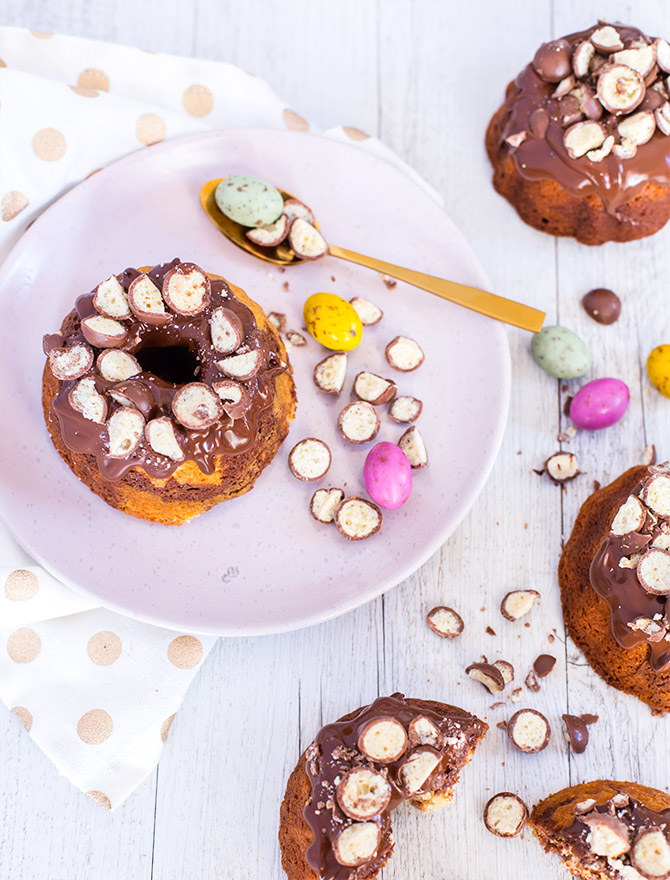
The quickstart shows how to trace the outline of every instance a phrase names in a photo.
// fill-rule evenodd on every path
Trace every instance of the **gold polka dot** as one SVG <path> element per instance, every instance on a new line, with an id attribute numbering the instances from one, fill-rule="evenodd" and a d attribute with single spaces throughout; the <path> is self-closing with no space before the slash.
<path id="1" fill-rule="evenodd" d="M 90 68 L 92 69 L 86 69 L 79 74 L 77 81 L 77 86 L 87 89 L 109 91 L 110 84 L 109 79 L 102 70 Z"/>
<path id="2" fill-rule="evenodd" d="M 200 85 L 191 85 L 184 93 L 182 97 L 182 102 L 185 109 L 189 114 L 195 117 L 202 117 L 207 115 L 212 111 L 214 104 L 214 98 L 212 93 L 206 86 Z"/>
<path id="3" fill-rule="evenodd" d="M 111 717 L 105 710 L 99 709 L 94 709 L 84 714 L 79 720 L 77 726 L 77 731 L 80 738 L 87 744 L 99 744 L 107 740 L 112 733 L 113 729 L 113 721 Z"/>
<path id="4" fill-rule="evenodd" d="M 33 724 L 33 718 L 31 712 L 25 707 L 18 706 L 11 709 L 11 711 L 18 719 L 27 731 L 30 732 Z"/>
<path id="5" fill-rule="evenodd" d="M 122 644 L 120 639 L 115 633 L 108 631 L 103 631 L 96 634 L 89 640 L 87 650 L 89 658 L 97 665 L 106 666 L 113 664 L 120 656 L 122 649 Z"/>
<path id="6" fill-rule="evenodd" d="M 14 632 L 9 638 L 7 644 L 7 650 L 9 655 L 12 660 L 18 663 L 27 663 L 31 662 L 39 655 L 41 648 L 41 640 L 38 634 L 32 628 L 23 628 Z"/>
<path id="7" fill-rule="evenodd" d="M 186 635 L 175 638 L 168 647 L 168 658 L 171 663 L 178 668 L 189 669 L 195 666 L 200 662 L 203 653 L 203 649 L 199 640 L 193 636 Z"/>
<path id="8" fill-rule="evenodd" d="M 5 583 L 5 594 L 8 599 L 14 601 L 23 601 L 31 599 L 38 593 L 39 587 L 39 582 L 37 576 L 33 573 L 27 570 L 18 569 L 10 573 Z"/>
<path id="9" fill-rule="evenodd" d="M 137 121 L 136 128 L 136 134 L 140 142 L 148 146 L 164 140 L 166 133 L 166 127 L 164 122 L 158 115 L 151 113 L 141 114 Z"/>
<path id="10" fill-rule="evenodd" d="M 165 742 L 171 726 L 176 714 L 175 713 L 165 720 L 161 726 L 160 734 L 163 742 Z"/>
<path id="11" fill-rule="evenodd" d="M 62 158 L 66 151 L 66 142 L 64 137 L 60 131 L 52 128 L 46 128 L 37 132 L 33 138 L 32 143 L 33 149 L 37 157 L 45 161 L 56 161 Z"/>
<path id="12" fill-rule="evenodd" d="M 87 796 L 93 800 L 97 805 L 106 810 L 109 811 L 111 810 L 111 803 L 108 797 L 103 793 L 99 791 L 94 790 L 86 792 Z"/>
<path id="13" fill-rule="evenodd" d="M 37 31 L 31 31 L 31 34 L 35 37 L 39 39 L 48 39 L 53 37 L 52 33 L 41 32 Z"/>
<path id="14" fill-rule="evenodd" d="M 0 58 L 0 68 L 5 68 L 6 66 L 6 64 L 3 59 Z"/>
<path id="15" fill-rule="evenodd" d="M 68 86 L 75 94 L 85 97 L 98 97 L 100 93 L 98 89 L 79 86 Z"/>
<path id="16" fill-rule="evenodd" d="M 343 130 L 348 137 L 353 140 L 358 141 L 362 141 L 367 139 L 371 136 L 357 128 L 348 126 L 344 126 Z"/>
<path id="17" fill-rule="evenodd" d="M 22 193 L 15 191 L 11 191 L 3 195 L 0 208 L 2 220 L 6 222 L 11 220 L 15 217 L 28 206 L 29 202 L 28 198 Z"/>
<path id="18" fill-rule="evenodd" d="M 302 117 L 294 111 L 290 109 L 284 109 L 283 114 L 284 124 L 288 129 L 296 131 L 307 131 L 309 128 L 309 123 Z"/>

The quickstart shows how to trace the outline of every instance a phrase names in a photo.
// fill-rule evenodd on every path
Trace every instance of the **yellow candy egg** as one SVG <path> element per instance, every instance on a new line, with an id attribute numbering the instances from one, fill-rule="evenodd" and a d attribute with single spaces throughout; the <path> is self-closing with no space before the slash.
<path id="1" fill-rule="evenodd" d="M 665 397 L 670 398 L 670 343 L 656 347 L 650 354 L 647 360 L 647 372 L 652 385 Z"/>
<path id="2" fill-rule="evenodd" d="M 357 347 L 361 341 L 363 329 L 362 323 L 357 313 L 351 304 L 337 295 L 322 292 L 311 295 L 306 301 L 304 307 L 304 315 L 305 325 L 309 333 L 321 344 L 329 349 L 341 351 L 350 351 Z"/>

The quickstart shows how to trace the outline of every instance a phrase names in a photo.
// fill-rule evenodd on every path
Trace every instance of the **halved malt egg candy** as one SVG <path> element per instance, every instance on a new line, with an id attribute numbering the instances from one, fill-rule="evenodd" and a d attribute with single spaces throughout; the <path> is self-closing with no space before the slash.
<path id="1" fill-rule="evenodd" d="M 330 394 L 339 394 L 343 387 L 346 375 L 347 361 L 347 356 L 345 352 L 337 352 L 326 357 L 315 366 L 313 375 L 315 385 L 324 392 Z"/>
<path id="2" fill-rule="evenodd" d="M 357 313 L 350 303 L 338 296 L 325 292 L 320 292 L 311 295 L 304 304 L 303 313 L 306 329 L 319 343 L 332 350 L 345 352 L 350 351 L 358 346 L 361 341 L 363 332 L 363 326 Z"/>
<path id="3" fill-rule="evenodd" d="M 357 743 L 359 751 L 368 758 L 377 763 L 386 764 L 395 762 L 405 754 L 408 746 L 408 737 L 404 725 L 398 720 L 390 716 L 382 716 L 367 722 L 359 733 Z"/>
<path id="4" fill-rule="evenodd" d="M 287 330 L 286 333 L 286 339 L 290 346 L 297 347 L 303 347 L 307 345 L 307 341 L 303 335 L 299 332 L 295 330 Z"/>
<path id="5" fill-rule="evenodd" d="M 326 474 L 330 467 L 332 459 L 331 453 L 327 444 L 318 438 L 309 437 L 299 441 L 291 450 L 288 457 L 288 463 L 292 474 L 301 481 L 308 482 L 319 480 Z"/>
<path id="6" fill-rule="evenodd" d="M 589 74 L 591 62 L 595 54 L 595 47 L 589 40 L 578 43 L 573 51 L 572 58 L 572 66 L 575 76 L 580 79 L 585 77 Z"/>
<path id="7" fill-rule="evenodd" d="M 464 622 L 460 615 L 452 608 L 445 606 L 436 606 L 427 613 L 426 622 L 431 630 L 436 634 L 442 638 L 452 639 L 460 636 L 464 628 Z"/>
<path id="8" fill-rule="evenodd" d="M 606 65 L 600 70 L 597 81 L 597 94 L 600 101 L 607 110 L 616 115 L 630 112 L 638 106 L 644 98 L 646 89 L 643 76 L 627 64 L 614 62 Z M 610 58 L 616 59 L 618 52 Z"/>
<path id="9" fill-rule="evenodd" d="M 602 856 L 608 859 L 618 859 L 631 850 L 631 844 L 627 825 L 613 813 L 599 812 L 594 809 L 591 813 L 578 816 L 580 821 L 590 829 L 587 838 L 589 851 L 596 856 Z"/>
<path id="10" fill-rule="evenodd" d="M 275 222 L 266 226 L 248 229 L 245 233 L 246 237 L 253 243 L 262 247 L 275 247 L 284 241 L 288 235 L 290 224 L 289 218 L 283 213 Z"/>
<path id="11" fill-rule="evenodd" d="M 616 52 L 611 56 L 611 60 L 616 64 L 622 64 L 632 69 L 637 72 L 645 79 L 653 70 L 657 60 L 656 43 L 652 43 L 621 50 Z"/>
<path id="12" fill-rule="evenodd" d="M 93 367 L 94 354 L 91 348 L 86 343 L 76 343 L 76 344 L 60 348 L 54 348 L 49 351 L 49 365 L 54 377 L 62 381 L 77 379 L 86 374 Z"/>
<path id="13" fill-rule="evenodd" d="M 145 437 L 151 448 L 154 452 L 167 457 L 174 461 L 183 461 L 185 457 L 184 452 L 179 443 L 173 423 L 171 419 L 167 417 L 159 417 L 148 422 L 145 427 Z"/>
<path id="14" fill-rule="evenodd" d="M 507 661 L 502 659 L 496 659 L 492 665 L 501 672 L 505 686 L 514 680 L 514 665 Z"/>
<path id="15" fill-rule="evenodd" d="M 162 286 L 162 292 L 163 300 L 172 311 L 183 316 L 194 316 L 201 313 L 209 304 L 211 300 L 211 282 L 206 273 L 199 267 L 192 263 L 182 263 L 166 273 Z"/>
<path id="16" fill-rule="evenodd" d="M 403 424 L 414 422 L 421 414 L 423 405 L 421 400 L 411 396 L 398 396 L 390 404 L 388 410 L 389 417 L 394 421 L 398 423 Z"/>
<path id="17" fill-rule="evenodd" d="M 379 430 L 381 422 L 378 414 L 374 407 L 369 403 L 361 401 L 350 404 L 343 409 L 338 418 L 338 429 L 346 441 L 355 444 L 361 444 L 369 442 L 375 438 Z"/>
<path id="18" fill-rule="evenodd" d="M 382 512 L 376 504 L 357 497 L 351 496 L 343 500 L 338 506 L 335 512 L 334 521 L 338 530 L 347 540 L 354 541 L 365 540 L 380 531 L 383 520 Z"/>
<path id="19" fill-rule="evenodd" d="M 234 354 L 217 362 L 217 366 L 222 373 L 227 376 L 242 381 L 247 381 L 254 377 L 261 367 L 263 360 L 263 356 L 261 351 L 257 349 L 249 349 L 245 351 L 240 349 Z"/>
<path id="20" fill-rule="evenodd" d="M 114 348 L 109 348 L 100 353 L 96 361 L 96 367 L 101 376 L 107 381 L 118 382 L 126 380 L 142 372 L 142 369 L 135 357 L 127 352 Z"/>
<path id="21" fill-rule="evenodd" d="M 384 509 L 394 510 L 400 508 L 409 498 L 412 488 L 412 471 L 410 463 L 402 450 L 395 444 L 388 442 L 379 442 L 369 451 L 364 464 L 364 481 L 367 492 L 373 500 Z"/>
<path id="22" fill-rule="evenodd" d="M 223 410 L 220 399 L 209 385 L 199 382 L 192 382 L 179 389 L 172 400 L 172 412 L 179 423 L 184 427 L 191 430 L 204 430 L 212 426 L 221 418 Z"/>
<path id="23" fill-rule="evenodd" d="M 501 792 L 489 799 L 484 808 L 483 815 L 484 824 L 488 831 L 499 837 L 508 838 L 517 836 L 523 829 L 527 821 L 529 813 L 527 806 L 519 796 L 510 792 Z"/>
<path id="24" fill-rule="evenodd" d="M 290 225 L 297 217 L 312 225 L 315 223 L 315 216 L 309 207 L 302 202 L 296 199 L 288 199 L 284 201 L 284 213 Z"/>
<path id="25" fill-rule="evenodd" d="M 507 724 L 507 733 L 510 740 L 517 749 L 525 753 L 536 753 L 546 748 L 550 740 L 551 730 L 546 717 L 534 709 L 521 709 L 510 718 Z"/>
<path id="26" fill-rule="evenodd" d="M 109 457 L 119 459 L 126 458 L 133 454 L 139 446 L 144 433 L 145 419 L 136 409 L 123 407 L 114 412 L 107 423 L 107 427 L 109 443 Z"/>
<path id="27" fill-rule="evenodd" d="M 138 379 L 131 379 L 131 380 L 119 383 L 109 389 L 108 394 L 115 402 L 124 407 L 134 408 L 141 412 L 147 420 L 150 419 L 155 407 L 155 399 L 149 383 Z"/>
<path id="28" fill-rule="evenodd" d="M 342 865 L 349 867 L 357 867 L 363 864 L 374 856 L 381 841 L 381 829 L 378 823 L 370 821 L 366 822 L 356 822 L 344 828 L 332 842 L 333 854 L 337 862 Z"/>
<path id="29" fill-rule="evenodd" d="M 643 527 L 646 521 L 646 509 L 638 497 L 631 495 L 618 510 L 610 528 L 611 533 L 617 536 L 624 536 L 632 532 L 636 532 Z"/>
<path id="30" fill-rule="evenodd" d="M 491 694 L 500 693 L 504 688 L 506 683 L 501 670 L 492 664 L 481 662 L 471 664 L 464 672 L 476 681 L 480 682 Z"/>
<path id="31" fill-rule="evenodd" d="M 129 306 L 133 314 L 141 321 L 149 325 L 159 326 L 168 323 L 172 317 L 166 310 L 160 289 L 154 283 L 147 274 L 140 274 L 130 284 L 127 295 Z"/>
<path id="32" fill-rule="evenodd" d="M 637 578 L 645 591 L 654 595 L 670 595 L 670 551 L 654 547 L 645 552 L 640 559 L 637 566 Z"/>
<path id="33" fill-rule="evenodd" d="M 310 512 L 314 519 L 323 524 L 331 524 L 334 520 L 335 512 L 344 497 L 344 491 L 339 488 L 330 488 L 326 489 L 322 488 L 317 490 L 312 497 L 310 504 Z"/>
<path id="34" fill-rule="evenodd" d="M 656 61 L 661 69 L 666 73 L 670 73 L 670 44 L 664 39 L 657 39 L 654 44 L 656 49 Z"/>
<path id="35" fill-rule="evenodd" d="M 403 372 L 410 372 L 415 370 L 423 363 L 425 356 L 422 350 L 416 341 L 407 337 L 401 336 L 396 336 L 386 347 L 385 352 L 386 358 L 390 366 L 394 369 Z"/>
<path id="36" fill-rule="evenodd" d="M 212 382 L 212 387 L 221 399 L 223 408 L 227 415 L 233 419 L 239 419 L 247 412 L 250 407 L 252 402 L 250 392 L 239 382 L 232 379 L 221 379 Z"/>
<path id="37" fill-rule="evenodd" d="M 572 453 L 562 451 L 558 451 L 551 456 L 545 461 L 543 469 L 553 482 L 557 484 L 563 484 L 577 477 L 580 473 L 576 456 Z"/>
<path id="38" fill-rule="evenodd" d="M 648 479 L 644 483 L 641 495 L 642 500 L 652 512 L 662 517 L 666 518 L 670 517 L 670 474 L 659 469 L 659 472 L 655 473 Z"/>
<path id="39" fill-rule="evenodd" d="M 242 323 L 238 316 L 232 310 L 222 306 L 218 306 L 213 311 L 210 318 L 210 333 L 214 349 L 223 354 L 231 354 L 239 348 L 244 338 L 244 332 Z"/>
<path id="40" fill-rule="evenodd" d="M 126 292 L 116 276 L 113 275 L 98 285 L 92 299 L 93 305 L 98 312 L 105 317 L 120 320 L 129 319 L 132 315 L 130 309 Z"/>
<path id="41" fill-rule="evenodd" d="M 383 317 L 383 311 L 371 301 L 361 297 L 355 296 L 349 302 L 358 314 L 363 326 L 372 326 L 380 322 Z"/>
<path id="42" fill-rule="evenodd" d="M 598 122 L 594 120 L 580 121 L 568 128 L 565 132 L 563 138 L 563 143 L 570 159 L 579 158 L 602 147 L 607 137 L 606 129 Z"/>
<path id="43" fill-rule="evenodd" d="M 630 849 L 630 859 L 632 867 L 646 880 L 667 880 L 670 876 L 670 844 L 667 837 L 667 829 L 656 826 L 646 826 L 639 831 Z"/>
<path id="44" fill-rule="evenodd" d="M 500 609 L 502 616 L 508 620 L 513 622 L 526 615 L 531 609 L 534 604 L 540 597 L 540 592 L 532 590 L 514 590 L 507 593 L 503 598 Z"/>
<path id="45" fill-rule="evenodd" d="M 268 319 L 271 324 L 279 331 L 284 331 L 286 324 L 286 314 L 278 312 L 273 311 L 273 312 L 268 313 Z"/>
<path id="46" fill-rule="evenodd" d="M 623 50 L 624 44 L 618 31 L 610 25 L 602 25 L 595 30 L 590 36 L 590 40 L 599 53 L 608 55 L 616 51 Z"/>
<path id="47" fill-rule="evenodd" d="M 429 791 L 431 787 L 431 778 L 440 766 L 442 756 L 439 751 L 428 745 L 424 745 L 416 748 L 411 752 L 398 770 L 398 778 L 400 785 L 406 794 L 412 796 Z"/>
<path id="48" fill-rule="evenodd" d="M 404 453 L 413 469 L 419 469 L 427 466 L 428 462 L 428 458 L 426 448 L 422 437 L 417 426 L 412 426 L 403 434 L 397 444 Z"/>
<path id="49" fill-rule="evenodd" d="M 325 256 L 328 252 L 328 246 L 326 241 L 319 231 L 313 226 L 298 216 L 291 224 L 288 234 L 288 241 L 291 248 L 297 256 L 304 260 L 315 260 Z"/>
<path id="50" fill-rule="evenodd" d="M 128 338 L 128 328 L 116 320 L 95 314 L 81 320 L 81 333 L 89 344 L 97 348 L 118 348 L 124 345 Z"/>
<path id="51" fill-rule="evenodd" d="M 353 385 L 353 392 L 355 396 L 376 406 L 387 403 L 393 399 L 397 392 L 397 387 L 395 381 L 386 379 L 368 371 L 362 371 L 356 375 Z"/>
<path id="52" fill-rule="evenodd" d="M 69 393 L 68 400 L 73 409 L 81 413 L 86 419 L 99 424 L 104 424 L 108 410 L 106 398 L 98 392 L 93 378 L 87 377 L 80 380 Z"/>
<path id="53" fill-rule="evenodd" d="M 431 719 L 426 716 L 417 716 L 409 723 L 408 730 L 409 743 L 413 746 L 429 745 L 437 749 L 441 747 L 443 740 L 443 735 L 440 729 Z"/>
<path id="54" fill-rule="evenodd" d="M 583 718 L 579 716 L 568 714 L 563 714 L 562 716 L 566 729 L 566 734 L 572 751 L 576 754 L 580 754 L 584 752 L 588 744 L 589 738 L 588 728 Z"/>
<path id="55" fill-rule="evenodd" d="M 392 789 L 385 775 L 378 771 L 365 767 L 356 767 L 347 772 L 338 784 L 336 792 L 337 802 L 347 817 L 357 820 L 371 819 L 381 814 L 387 807 L 391 799 Z"/>
<path id="56" fill-rule="evenodd" d="M 656 119 L 653 111 L 649 110 L 639 110 L 639 111 L 623 118 L 619 124 L 617 130 L 623 144 L 633 144 L 636 146 L 641 146 L 649 142 L 653 136 L 656 129 Z"/>

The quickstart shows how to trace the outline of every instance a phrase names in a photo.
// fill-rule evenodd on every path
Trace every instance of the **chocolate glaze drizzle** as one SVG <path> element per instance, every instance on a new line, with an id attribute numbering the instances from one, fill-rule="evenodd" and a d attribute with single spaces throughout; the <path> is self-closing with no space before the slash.
<path id="1" fill-rule="evenodd" d="M 252 404 L 242 418 L 234 419 L 224 414 L 218 422 L 206 430 L 188 430 L 174 420 L 171 408 L 172 399 L 181 386 L 145 371 L 123 382 L 108 382 L 93 368 L 88 376 L 93 377 L 97 391 L 105 396 L 109 406 L 108 417 L 120 406 L 106 392 L 115 389 L 122 390 L 147 420 L 165 416 L 171 418 L 186 461 L 194 461 L 205 475 L 214 473 L 217 456 L 241 454 L 256 444 L 261 414 L 274 404 L 274 377 L 287 369 L 272 335 L 259 329 L 252 311 L 235 297 L 229 285 L 223 280 L 211 280 L 211 305 L 198 315 L 189 317 L 172 313 L 168 323 L 161 326 L 149 325 L 134 316 L 123 322 L 128 329 L 128 340 L 121 348 L 141 360 L 142 349 L 155 348 L 186 347 L 197 363 L 194 375 L 187 380 L 210 383 L 223 377 L 215 362 L 223 357 L 212 348 L 209 321 L 213 309 L 222 305 L 234 312 L 243 324 L 244 344 L 262 352 L 262 366 L 255 376 L 244 383 L 251 396 Z M 65 445 L 73 452 L 94 455 L 101 475 L 107 480 L 117 481 L 138 465 L 152 478 L 167 478 L 182 464 L 154 452 L 144 438 L 135 452 L 125 459 L 110 458 L 107 428 L 86 418 L 71 406 L 68 397 L 78 380 L 61 381 L 61 387 L 52 404 Z M 80 329 L 81 319 L 96 314 L 92 292 L 76 299 L 74 320 L 68 320 L 66 335 L 51 334 L 44 337 L 44 350 L 47 356 L 52 349 L 85 341 Z M 159 289 L 167 272 L 182 262 L 177 257 L 169 263 L 159 264 L 146 273 Z M 137 269 L 129 268 L 116 277 L 126 290 L 140 273 Z M 94 349 L 96 356 L 101 349 Z"/>
<path id="2" fill-rule="evenodd" d="M 559 108 L 559 99 L 550 97 L 556 88 L 556 83 L 544 82 L 530 63 L 518 75 L 503 105 L 505 114 L 498 150 L 511 154 L 520 175 L 529 180 L 553 180 L 575 197 L 584 197 L 595 193 L 601 198 L 607 212 L 613 215 L 640 192 L 649 181 L 670 186 L 670 138 L 657 130 L 649 142 L 638 147 L 636 157 L 621 160 L 613 152 L 599 162 L 593 162 L 585 156 L 571 160 L 563 143 L 563 135 L 568 126 L 562 123 L 563 114 Z M 534 136 L 529 122 L 531 114 L 542 106 L 549 114 L 549 123 L 544 136 Z M 649 39 L 640 31 L 633 27 L 616 24 L 616 28 L 626 46 L 636 39 Z M 621 119 L 605 110 L 599 122 L 605 127 L 607 135 L 617 135 L 617 126 Z M 585 40 L 601 25 L 564 37 L 573 47 Z M 526 138 L 516 149 L 505 142 L 505 138 L 522 131 L 528 133 Z"/>
<path id="3" fill-rule="evenodd" d="M 609 604 L 612 634 L 619 645 L 628 649 L 644 642 L 649 644 L 649 663 L 654 671 L 664 670 L 670 663 L 670 637 L 667 630 L 666 609 L 667 596 L 651 594 L 642 587 L 637 576 L 636 568 L 621 567 L 620 562 L 635 553 L 644 552 L 663 532 L 656 519 L 648 514 L 645 523 L 639 531 L 620 536 L 610 533 L 601 543 L 590 566 L 590 581 L 592 588 Z M 638 618 L 647 618 L 659 625 L 659 632 L 652 634 L 630 626 Z M 643 479 L 630 494 L 638 496 L 644 485 Z"/>
<path id="4" fill-rule="evenodd" d="M 443 736 L 441 761 L 426 782 L 421 792 L 443 793 L 455 782 L 471 751 L 486 732 L 487 726 L 482 721 L 459 708 L 440 704 L 439 710 L 422 701 L 407 699 L 400 693 L 379 698 L 350 719 L 329 724 L 320 730 L 306 754 L 306 768 L 311 784 L 311 795 L 304 810 L 304 816 L 315 837 L 306 852 L 306 861 L 322 880 L 359 880 L 377 873 L 393 848 L 390 813 L 409 797 L 400 786 L 398 773 L 412 747 L 396 762 L 384 765 L 373 762 L 358 750 L 357 744 L 360 733 L 367 723 L 376 718 L 391 717 L 399 721 L 407 728 L 414 718 L 425 715 L 436 724 Z M 333 852 L 332 842 L 352 821 L 339 808 L 335 794 L 339 780 L 351 769 L 358 766 L 374 768 L 386 776 L 392 791 L 390 802 L 384 811 L 371 821 L 380 825 L 381 841 L 375 855 L 359 867 L 347 867 L 338 863 Z"/>

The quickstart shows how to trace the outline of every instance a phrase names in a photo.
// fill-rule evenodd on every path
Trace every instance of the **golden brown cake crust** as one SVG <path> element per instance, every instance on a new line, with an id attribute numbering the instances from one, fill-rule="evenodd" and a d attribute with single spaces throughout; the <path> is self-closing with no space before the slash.
<path id="1" fill-rule="evenodd" d="M 262 413 L 258 426 L 258 441 L 249 449 L 237 455 L 218 456 L 213 474 L 204 474 L 194 461 L 184 461 L 166 480 L 150 476 L 139 466 L 132 468 L 117 481 L 105 480 L 99 471 L 94 455 L 72 452 L 64 443 L 52 403 L 62 384 L 54 375 L 47 360 L 43 376 L 42 404 L 47 427 L 54 446 L 76 476 L 109 505 L 138 518 L 169 525 L 181 525 L 219 503 L 249 492 L 264 469 L 274 458 L 287 434 L 296 407 L 296 394 L 290 366 L 274 378 L 274 406 Z M 259 329 L 272 336 L 283 359 L 288 364 L 285 347 L 275 327 L 271 324 L 260 306 L 248 297 L 242 289 L 229 285 L 235 297 L 252 311 Z M 72 325 L 77 313 L 72 311 L 63 322 L 62 331 L 66 332 Z M 208 273 L 210 280 L 224 280 L 220 276 Z M 140 272 L 148 272 L 150 267 L 141 267 Z"/>
<path id="2" fill-rule="evenodd" d="M 490 121 L 486 135 L 486 150 L 494 168 L 493 183 L 496 191 L 511 203 L 521 218 L 530 226 L 554 236 L 570 236 L 587 245 L 599 245 L 609 241 L 625 242 L 645 237 L 660 230 L 670 218 L 670 188 L 654 182 L 648 182 L 641 191 L 619 209 L 616 216 L 607 212 L 600 197 L 594 193 L 581 197 L 574 196 L 553 180 L 530 180 L 521 175 L 511 154 L 499 146 L 507 108 L 504 103 Z M 514 90 L 514 83 L 509 84 L 507 94 Z"/>
<path id="3" fill-rule="evenodd" d="M 280 811 L 279 839 L 283 867 L 290 880 L 320 880 L 306 860 L 306 852 L 315 837 L 304 816 L 304 810 L 311 794 L 311 783 L 307 770 L 307 749 L 299 759 L 288 780 L 285 794 Z M 448 803 L 453 797 L 452 790 L 457 781 L 457 776 L 448 789 L 437 794 L 422 795 L 409 801 L 418 809 L 424 811 Z M 455 708 L 435 701 L 412 699 L 407 701 L 418 713 L 429 710 L 440 712 Z M 489 726 L 472 716 L 479 729 L 468 752 L 461 760 L 459 770 L 470 761 L 479 743 Z M 377 858 L 374 872 L 357 874 L 367 880 L 375 880 L 392 853 L 392 848 L 382 857 Z M 366 707 L 362 707 L 338 719 L 340 723 L 354 718 Z M 389 826 L 388 840 L 392 841 Z"/>
<path id="4" fill-rule="evenodd" d="M 575 806 L 593 798 L 598 806 L 605 804 L 618 794 L 626 793 L 646 807 L 656 812 L 661 812 L 670 809 L 670 795 L 663 791 L 631 782 L 600 779 L 566 788 L 552 794 L 533 807 L 528 825 L 546 852 L 559 855 L 571 874 L 589 880 L 609 880 L 613 876 L 621 876 L 613 871 L 600 870 L 594 865 L 588 865 L 574 848 L 568 836 L 561 834 L 572 825 L 575 819 Z"/>
<path id="5" fill-rule="evenodd" d="M 655 714 L 663 714 L 670 710 L 670 672 L 655 672 L 647 661 L 650 647 L 644 642 L 630 649 L 623 649 L 615 640 L 611 630 L 610 611 L 606 601 L 597 594 L 591 586 L 589 576 L 591 562 L 600 544 L 607 535 L 612 521 L 618 509 L 638 483 L 648 475 L 648 469 L 642 465 L 630 469 L 609 485 L 593 493 L 583 504 L 560 560 L 558 572 L 564 619 L 570 636 L 586 657 L 591 667 L 611 686 L 633 695 L 650 706 Z"/>

